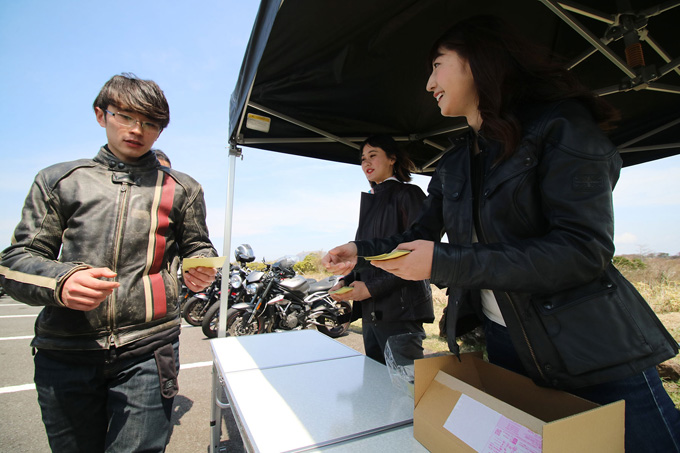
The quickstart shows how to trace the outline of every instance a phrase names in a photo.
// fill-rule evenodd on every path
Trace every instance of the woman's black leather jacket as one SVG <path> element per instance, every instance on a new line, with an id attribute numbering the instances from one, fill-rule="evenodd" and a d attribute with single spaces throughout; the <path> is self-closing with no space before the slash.
<path id="1" fill-rule="evenodd" d="M 523 137 L 515 155 L 498 164 L 500 144 L 469 133 L 455 140 L 453 146 L 441 160 L 430 183 L 424 209 L 413 227 L 405 233 L 382 240 L 357 242 L 359 256 L 391 250 L 399 243 L 421 238 L 438 241 L 445 232 L 449 242 L 435 244 L 432 266 L 431 283 L 448 287 L 447 332 L 451 351 L 459 353 L 455 339 L 472 314 L 477 323 L 482 319 L 479 289 L 493 290 L 515 347 L 528 373 L 537 383 L 563 389 L 575 388 L 626 377 L 675 356 L 679 347 L 635 288 L 619 274 L 611 262 L 614 253 L 612 192 L 619 175 L 622 161 L 615 147 L 598 128 L 585 108 L 574 100 L 526 109 L 523 115 Z M 476 137 L 484 163 L 479 173 L 479 193 L 473 193 L 471 181 L 471 148 Z M 473 226 L 480 242 L 473 244 Z"/>
<path id="2" fill-rule="evenodd" d="M 372 297 L 360 302 L 363 322 L 388 322 L 409 321 L 432 322 L 434 318 L 431 290 L 429 280 L 415 281 L 407 281 L 372 266 L 368 266 L 359 273 L 351 274 L 343 278 L 347 286 L 356 279 L 364 282 Z M 412 224 L 420 211 L 425 195 L 418 186 L 390 179 L 373 186 L 373 193 L 362 193 L 359 224 L 356 235 L 356 240 L 379 238 L 403 232 Z"/>
<path id="3" fill-rule="evenodd" d="M 39 172 L 25 202 L 21 220 L 14 233 L 11 246 L 3 251 L 0 264 L 0 282 L 12 297 L 30 305 L 45 306 L 36 320 L 34 347 L 57 350 L 92 350 L 128 345 L 138 340 L 177 331 L 179 325 L 177 272 L 181 257 L 216 256 L 205 222 L 206 214 L 202 188 L 194 179 L 180 172 L 159 165 L 152 151 L 133 164 L 121 162 L 104 146 L 95 158 L 57 164 Z M 64 281 L 79 269 L 107 267 L 118 274 L 116 280 L 121 284 L 98 308 L 87 312 L 65 308 L 60 296 Z"/>

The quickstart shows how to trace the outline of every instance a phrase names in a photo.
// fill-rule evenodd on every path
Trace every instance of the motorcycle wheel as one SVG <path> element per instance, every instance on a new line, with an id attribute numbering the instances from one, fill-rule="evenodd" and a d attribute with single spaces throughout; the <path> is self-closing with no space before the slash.
<path id="1" fill-rule="evenodd" d="M 200 326 L 202 321 L 203 317 L 201 313 L 204 307 L 207 302 L 204 300 L 196 297 L 192 297 L 186 302 L 184 307 L 183 316 L 187 323 L 194 326 Z"/>
<path id="2" fill-rule="evenodd" d="M 207 338 L 216 338 L 217 336 L 218 327 L 220 311 L 220 305 L 219 301 L 208 309 L 202 320 L 201 324 L 202 330 L 204 334 Z"/>
<path id="3" fill-rule="evenodd" d="M 345 323 L 339 324 L 331 318 L 321 316 L 316 320 L 324 325 L 316 325 L 318 331 L 332 338 L 337 338 L 344 334 L 349 328 L 351 321 Z M 341 314 L 347 314 L 351 313 L 352 308 L 350 303 L 345 301 L 339 301 L 335 303 L 340 315 Z"/>
<path id="4" fill-rule="evenodd" d="M 264 329 L 264 326 L 260 318 L 254 318 L 249 324 L 247 321 L 250 315 L 246 310 L 229 308 L 227 312 L 227 317 L 226 336 L 239 336 L 259 334 L 263 333 Z"/>

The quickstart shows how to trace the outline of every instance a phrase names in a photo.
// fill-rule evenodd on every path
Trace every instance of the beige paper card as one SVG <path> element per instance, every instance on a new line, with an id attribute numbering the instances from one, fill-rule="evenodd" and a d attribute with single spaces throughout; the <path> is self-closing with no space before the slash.
<path id="1" fill-rule="evenodd" d="M 188 258 L 183 259 L 182 265 L 183 271 L 187 271 L 189 269 L 197 267 L 220 268 L 224 265 L 226 259 L 225 255 L 220 257 L 210 257 Z"/>
<path id="2" fill-rule="evenodd" d="M 365 260 L 372 261 L 376 261 L 394 259 L 408 254 L 412 251 L 408 250 L 402 250 L 396 249 L 394 251 L 380 255 L 364 257 Z"/>

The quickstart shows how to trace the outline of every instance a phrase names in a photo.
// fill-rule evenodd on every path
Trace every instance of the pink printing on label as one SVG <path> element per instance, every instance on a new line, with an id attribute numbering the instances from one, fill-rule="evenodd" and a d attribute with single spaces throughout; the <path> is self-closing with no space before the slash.
<path id="1" fill-rule="evenodd" d="M 501 416 L 487 443 L 480 453 L 540 453 L 542 450 L 542 437 L 529 429 L 503 416 Z"/>

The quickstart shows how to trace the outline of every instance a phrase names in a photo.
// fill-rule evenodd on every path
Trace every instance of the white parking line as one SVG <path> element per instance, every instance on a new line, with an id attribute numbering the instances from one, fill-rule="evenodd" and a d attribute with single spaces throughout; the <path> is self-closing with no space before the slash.
<path id="1" fill-rule="evenodd" d="M 5 387 L 1 387 L 0 390 L 0 394 L 9 393 L 13 393 L 21 391 L 34 390 L 35 390 L 35 384 L 26 384 L 22 385 L 13 386 Z"/>
<path id="2" fill-rule="evenodd" d="M 0 316 L 0 319 L 9 318 L 34 318 L 38 316 L 38 314 L 32 314 L 28 315 L 10 315 Z"/>
<path id="3" fill-rule="evenodd" d="M 181 364 L 180 367 L 182 370 L 186 369 L 197 368 L 201 367 L 212 366 L 213 362 L 211 361 L 208 361 L 204 362 L 199 362 L 187 364 Z"/>
<path id="4" fill-rule="evenodd" d="M 23 384 L 25 385 L 20 385 L 4 387 L 0 387 L 0 394 L 10 393 L 14 393 L 22 391 L 35 390 L 35 384 Z M 207 361 L 205 362 L 198 362 L 186 364 L 181 364 L 181 369 L 185 369 L 198 368 L 203 367 L 212 366 L 213 362 L 211 361 Z"/>
<path id="5" fill-rule="evenodd" d="M 5 337 L 0 337 L 0 341 L 7 340 L 18 340 L 31 339 L 35 336 L 31 335 L 28 335 L 26 336 Z"/>

